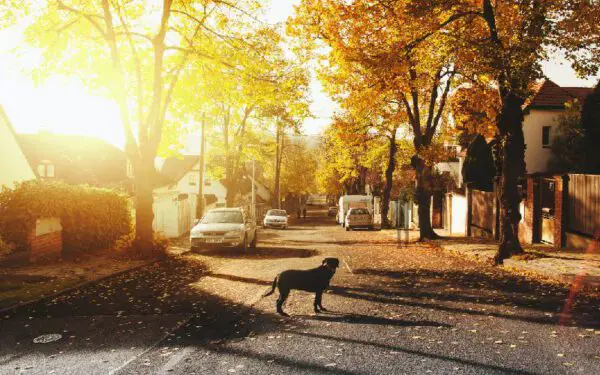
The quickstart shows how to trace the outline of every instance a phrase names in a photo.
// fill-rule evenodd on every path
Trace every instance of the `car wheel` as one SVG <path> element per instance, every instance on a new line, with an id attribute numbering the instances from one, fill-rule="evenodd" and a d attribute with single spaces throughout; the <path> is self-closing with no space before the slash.
<path id="1" fill-rule="evenodd" d="M 258 237 L 257 239 L 258 234 L 259 233 L 255 230 L 253 239 L 251 243 L 250 242 L 250 247 L 254 249 L 255 248 L 257 247 L 257 243 Z"/>
<path id="2" fill-rule="evenodd" d="M 345 229 L 346 231 L 350 231 L 352 229 L 348 226 L 346 226 Z"/>
<path id="3" fill-rule="evenodd" d="M 195 253 L 198 251 L 198 247 L 195 246 L 191 246 L 190 248 L 190 252 Z"/>

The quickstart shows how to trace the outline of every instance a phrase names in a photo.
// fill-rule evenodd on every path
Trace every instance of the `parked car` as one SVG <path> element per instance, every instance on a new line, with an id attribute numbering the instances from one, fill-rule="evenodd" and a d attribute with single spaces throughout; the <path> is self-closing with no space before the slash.
<path id="1" fill-rule="evenodd" d="M 272 209 L 267 212 L 263 221 L 263 227 L 268 228 L 277 228 L 288 229 L 288 214 L 286 210 L 278 209 Z"/>
<path id="2" fill-rule="evenodd" d="M 344 226 L 346 217 L 349 209 L 354 208 L 364 208 L 368 209 L 372 211 L 373 207 L 373 197 L 369 195 L 346 195 L 340 197 L 338 206 L 339 212 L 337 216 L 337 220 L 338 224 Z"/>
<path id="3" fill-rule="evenodd" d="M 336 206 L 332 206 L 328 208 L 328 216 L 333 217 L 337 215 L 338 211 L 338 207 Z"/>
<path id="4" fill-rule="evenodd" d="M 346 216 L 345 221 L 345 225 L 346 231 L 356 228 L 362 227 L 363 228 L 373 229 L 373 216 L 369 210 L 365 208 L 350 208 Z"/>
<path id="5" fill-rule="evenodd" d="M 245 251 L 248 247 L 255 248 L 258 240 L 256 222 L 248 217 L 241 208 L 216 208 L 208 211 L 196 225 L 192 229 L 190 233 L 190 249 L 193 251 L 203 248 L 228 247 L 236 247 Z"/>

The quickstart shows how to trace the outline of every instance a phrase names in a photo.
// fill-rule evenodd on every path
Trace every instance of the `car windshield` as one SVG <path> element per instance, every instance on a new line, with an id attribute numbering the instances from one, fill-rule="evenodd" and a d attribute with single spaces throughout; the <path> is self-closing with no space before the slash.
<path id="1" fill-rule="evenodd" d="M 278 216 L 283 217 L 287 216 L 287 212 L 284 210 L 270 210 L 267 212 L 267 216 Z"/>
<path id="2" fill-rule="evenodd" d="M 202 218 L 201 223 L 207 224 L 216 223 L 232 223 L 239 224 L 243 223 L 243 216 L 241 212 L 237 211 L 210 211 Z"/>
<path id="3" fill-rule="evenodd" d="M 368 215 L 369 213 L 370 212 L 366 209 L 362 208 L 355 209 L 357 208 L 353 209 L 351 209 L 350 214 L 353 215 Z"/>

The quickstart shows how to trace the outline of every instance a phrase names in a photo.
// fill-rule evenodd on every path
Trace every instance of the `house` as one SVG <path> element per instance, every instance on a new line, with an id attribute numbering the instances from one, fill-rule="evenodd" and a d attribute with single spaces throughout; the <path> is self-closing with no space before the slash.
<path id="1" fill-rule="evenodd" d="M 167 158 L 160 167 L 159 174 L 164 178 L 163 183 L 156 185 L 153 190 L 154 202 L 153 208 L 154 214 L 153 230 L 161 232 L 166 236 L 172 238 L 181 236 L 190 230 L 196 217 L 196 210 L 200 179 L 199 156 L 195 155 L 187 155 L 180 157 Z M 203 192 L 206 208 L 211 208 L 225 205 L 226 189 L 219 181 L 211 177 L 205 171 L 203 185 Z"/>
<path id="2" fill-rule="evenodd" d="M 31 180 L 37 177 L 19 142 L 19 140 L 6 114 L 0 105 L 0 159 L 3 161 L 0 164 L 0 188 L 3 187 L 13 188 L 16 182 Z"/>
<path id="3" fill-rule="evenodd" d="M 161 232 L 168 237 L 179 237 L 190 230 L 193 222 L 196 218 L 196 210 L 200 179 L 200 164 L 198 155 L 186 155 L 179 157 L 168 158 L 161 163 L 159 173 L 164 177 L 165 182 L 156 186 L 153 190 L 154 200 L 154 219 L 153 226 L 155 231 Z M 202 183 L 206 209 L 225 206 L 227 190 L 219 180 L 211 176 L 205 169 Z M 257 203 L 270 201 L 271 195 L 267 187 L 257 178 L 255 183 L 256 189 Z M 249 204 L 251 200 L 251 174 L 246 177 L 248 188 L 242 191 L 243 198 Z"/>
<path id="4" fill-rule="evenodd" d="M 60 180 L 70 184 L 88 184 L 93 186 L 130 188 L 133 171 L 124 151 L 113 145 L 103 140 L 88 136 L 55 134 L 48 132 L 40 132 L 36 134 L 19 134 L 18 138 L 28 159 L 34 167 L 40 178 Z"/>
<path id="5" fill-rule="evenodd" d="M 582 104 L 586 97 L 592 92 L 593 88 L 579 87 L 562 87 L 558 85 L 550 80 L 547 79 L 536 85 L 534 93 L 525 104 L 524 111 L 525 116 L 523 126 L 524 137 L 526 146 L 525 155 L 527 174 L 542 173 L 547 172 L 547 165 L 552 155 L 551 151 L 552 137 L 554 136 L 557 126 L 557 119 L 565 111 L 565 103 L 577 99 Z"/>

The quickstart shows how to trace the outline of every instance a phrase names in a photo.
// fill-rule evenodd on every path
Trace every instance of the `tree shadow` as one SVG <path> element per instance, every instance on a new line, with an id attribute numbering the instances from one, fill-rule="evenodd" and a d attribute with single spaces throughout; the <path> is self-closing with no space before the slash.
<path id="1" fill-rule="evenodd" d="M 334 322 L 354 324 L 369 325 L 401 326 L 409 327 L 410 326 L 419 326 L 442 327 L 451 327 L 450 325 L 443 323 L 428 321 L 416 321 L 395 319 L 359 314 L 348 314 L 332 312 L 329 311 L 318 315 L 294 315 L 293 318 L 300 318 L 304 320 L 310 320 L 328 322 Z"/>
<path id="2" fill-rule="evenodd" d="M 244 251 L 238 249 L 228 248 L 218 248 L 198 251 L 196 254 L 215 258 L 255 259 L 271 259 L 294 258 L 307 258 L 315 256 L 319 254 L 318 251 L 311 249 L 293 248 L 257 247 L 257 248 Z M 185 254 L 192 254 L 189 252 Z"/>
<path id="3" fill-rule="evenodd" d="M 356 339 L 348 338 L 344 338 L 321 334 L 297 330 L 294 333 L 301 336 L 304 336 L 321 340 L 330 340 L 347 343 L 370 346 L 389 351 L 393 351 L 425 357 L 431 359 L 441 360 L 474 367 L 484 369 L 488 371 L 498 371 L 502 373 L 508 373 L 512 374 L 516 373 L 523 374 L 536 374 L 531 372 L 530 372 L 519 369 L 519 370 L 496 365 L 481 363 L 466 359 L 464 359 L 426 352 L 419 350 L 404 348 L 396 346 Z"/>
<path id="4" fill-rule="evenodd" d="M 423 269 L 409 269 L 402 271 L 390 271 L 374 269 L 357 269 L 352 272 L 358 275 L 372 276 L 379 286 L 384 284 L 387 288 L 357 287 L 338 287 L 334 285 L 330 288 L 332 293 L 347 297 L 386 303 L 438 309 L 447 311 L 478 315 L 489 315 L 512 319 L 541 323 L 556 323 L 567 299 L 570 295 L 571 289 L 559 285 L 542 283 L 522 276 L 505 273 L 497 274 L 464 270 L 446 271 Z M 581 324 L 597 327 L 600 323 L 597 312 L 597 300 L 592 296 L 582 294 L 576 296 L 577 305 L 571 313 L 582 318 Z M 542 316 L 530 316 L 516 313 L 524 310 L 517 310 L 510 314 L 488 309 L 489 306 L 520 308 L 547 313 Z M 470 304 L 464 306 L 446 305 L 445 302 Z M 481 306 L 481 311 L 476 310 Z"/>

